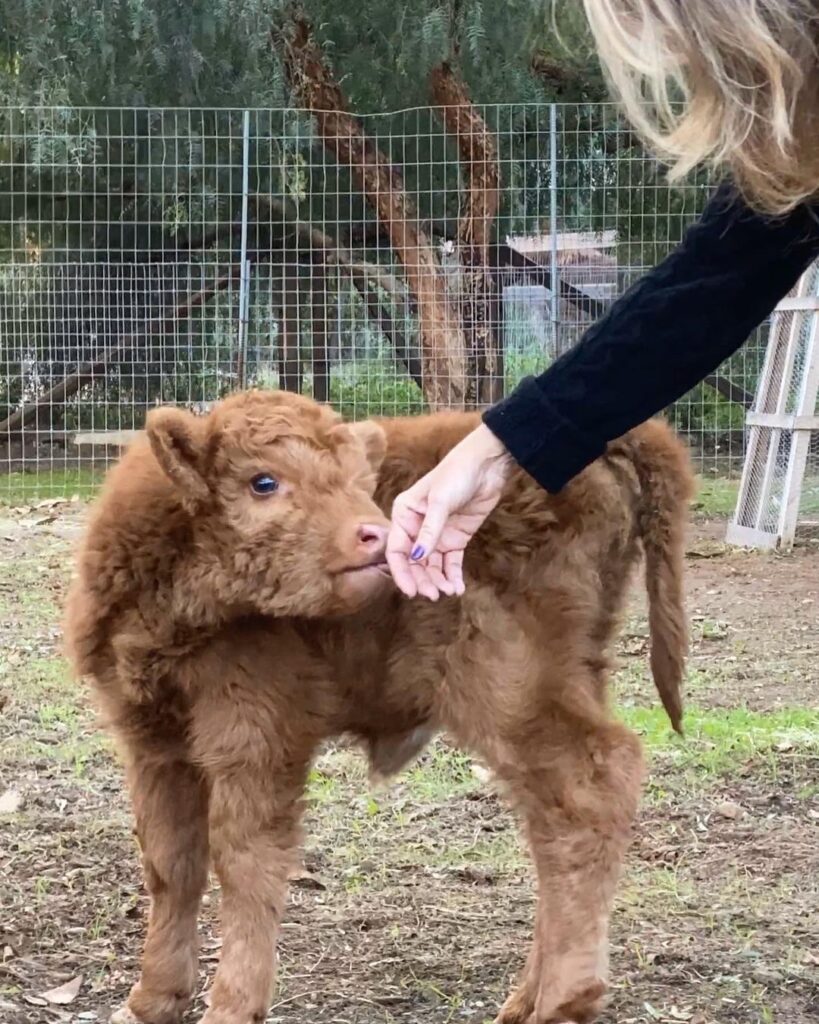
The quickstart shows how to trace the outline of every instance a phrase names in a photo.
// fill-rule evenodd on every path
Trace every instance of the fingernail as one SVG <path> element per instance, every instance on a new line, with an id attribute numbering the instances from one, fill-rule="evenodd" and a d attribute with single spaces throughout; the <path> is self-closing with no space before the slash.
<path id="1" fill-rule="evenodd" d="M 413 561 L 417 561 L 423 558 L 425 554 L 425 549 L 423 545 L 417 545 L 412 549 L 410 557 Z"/>

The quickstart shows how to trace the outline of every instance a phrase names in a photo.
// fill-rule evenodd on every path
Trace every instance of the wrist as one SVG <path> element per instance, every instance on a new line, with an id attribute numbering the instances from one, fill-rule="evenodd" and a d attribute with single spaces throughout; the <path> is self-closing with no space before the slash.
<path id="1" fill-rule="evenodd" d="M 475 450 L 479 458 L 486 468 L 499 473 L 506 477 L 509 473 L 514 463 L 513 458 L 503 443 L 483 422 L 473 433 Z"/>

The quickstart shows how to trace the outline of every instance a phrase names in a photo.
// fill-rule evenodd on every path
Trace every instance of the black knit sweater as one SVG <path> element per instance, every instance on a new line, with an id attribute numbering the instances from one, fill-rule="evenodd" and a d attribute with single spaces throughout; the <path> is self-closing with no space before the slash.
<path id="1" fill-rule="evenodd" d="M 736 351 L 756 326 L 762 322 L 819 252 L 819 205 L 802 206 L 783 218 L 769 219 L 749 209 L 729 185 L 719 188 L 701 217 L 674 252 L 619 299 L 599 322 L 589 329 L 579 344 L 540 376 L 525 379 L 512 394 L 484 414 L 485 423 L 505 445 L 517 462 L 547 490 L 555 492 L 604 451 L 607 443 L 676 401 Z"/>

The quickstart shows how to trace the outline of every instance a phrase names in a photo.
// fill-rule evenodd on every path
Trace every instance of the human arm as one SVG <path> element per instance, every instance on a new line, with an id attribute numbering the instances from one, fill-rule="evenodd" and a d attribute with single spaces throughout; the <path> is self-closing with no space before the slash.
<path id="1" fill-rule="evenodd" d="M 511 395 L 484 414 L 484 425 L 458 445 L 438 466 L 395 500 L 387 557 L 397 586 L 409 596 L 461 592 L 463 550 L 498 499 L 513 459 L 546 489 L 556 492 L 605 450 L 606 444 L 675 401 L 735 352 L 819 253 L 819 207 L 801 206 L 783 218 L 769 219 L 749 209 L 730 186 L 721 187 L 675 251 L 616 302 L 575 348 L 538 377 L 525 379 Z M 448 533 L 444 528 L 460 516 L 458 529 Z"/>
<path id="2" fill-rule="evenodd" d="M 676 401 L 734 353 L 819 254 L 819 207 L 801 206 L 784 218 L 770 219 L 751 211 L 728 185 L 715 193 L 700 220 L 687 233 L 681 245 L 614 304 L 604 317 L 589 329 L 579 344 L 538 377 L 525 379 L 511 395 L 486 412 L 484 421 L 514 459 L 545 488 L 555 493 L 605 450 L 606 444 Z"/>

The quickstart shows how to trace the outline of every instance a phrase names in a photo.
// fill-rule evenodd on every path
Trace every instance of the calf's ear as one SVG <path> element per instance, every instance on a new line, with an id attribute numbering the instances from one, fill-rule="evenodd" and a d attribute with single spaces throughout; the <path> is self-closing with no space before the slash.
<path id="1" fill-rule="evenodd" d="M 164 472 L 179 489 L 187 502 L 195 506 L 206 501 L 211 494 L 202 472 L 202 460 L 204 449 L 204 427 L 203 420 L 184 410 L 168 407 L 151 410 L 146 421 L 146 431 L 153 452 Z"/>
<path id="2" fill-rule="evenodd" d="M 378 473 L 386 453 L 387 444 L 385 432 L 376 422 L 368 420 L 345 424 L 355 442 L 362 447 L 374 473 Z"/>

